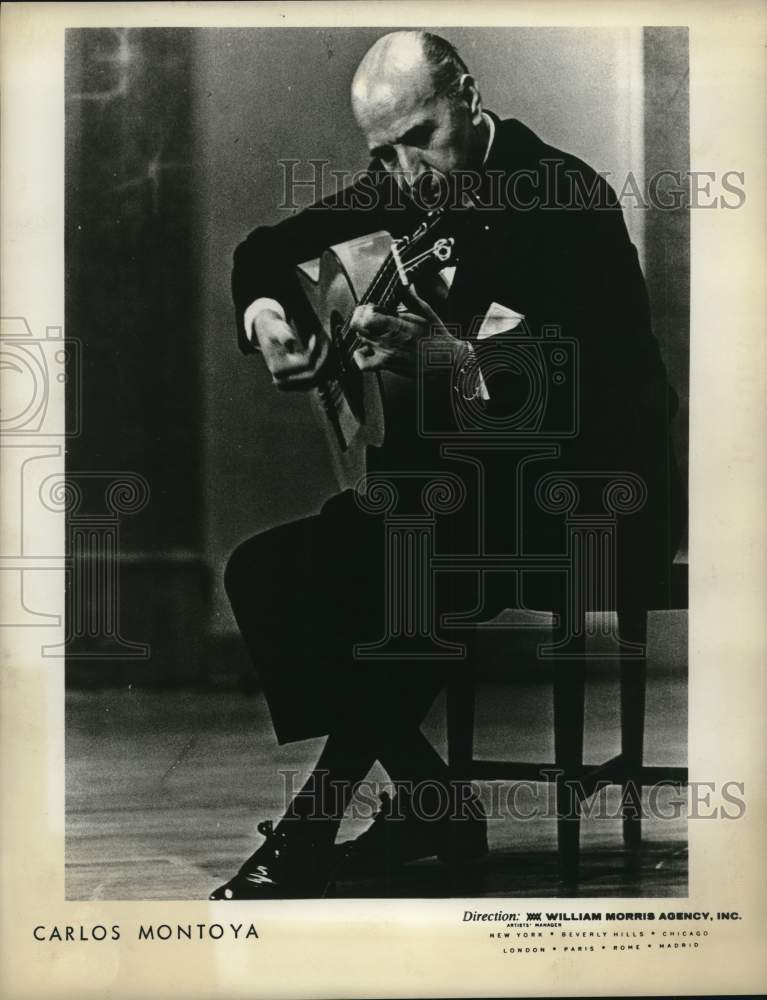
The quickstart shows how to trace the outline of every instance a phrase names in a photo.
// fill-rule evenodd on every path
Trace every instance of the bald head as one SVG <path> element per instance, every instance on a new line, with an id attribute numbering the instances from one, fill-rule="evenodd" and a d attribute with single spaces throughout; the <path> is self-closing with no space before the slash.
<path id="1" fill-rule="evenodd" d="M 412 30 L 392 32 L 379 38 L 363 57 L 354 76 L 352 84 L 352 107 L 360 124 L 382 108 L 390 109 L 402 103 L 402 97 L 422 103 L 448 93 L 467 69 L 453 47 L 445 40 L 428 32 Z"/>
<path id="2" fill-rule="evenodd" d="M 465 65 L 449 42 L 431 33 L 420 31 L 398 31 L 380 37 L 363 57 L 352 81 L 352 107 L 358 123 L 366 138 L 372 156 L 397 175 L 398 182 L 410 186 L 414 179 L 427 172 L 446 173 L 471 165 L 487 137 L 479 92 Z"/>

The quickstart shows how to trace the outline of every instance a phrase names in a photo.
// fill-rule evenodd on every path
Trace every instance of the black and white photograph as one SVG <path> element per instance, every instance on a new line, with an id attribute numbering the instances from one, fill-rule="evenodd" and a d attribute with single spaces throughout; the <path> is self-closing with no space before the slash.
<path id="1" fill-rule="evenodd" d="M 291 957 L 358 905 L 393 929 L 445 918 L 441 948 L 489 958 L 474 995 L 498 995 L 501 957 L 539 987 L 546 960 L 557 966 L 556 995 L 568 995 L 568 969 L 611 959 L 632 982 L 641 961 L 722 962 L 747 907 L 710 881 L 741 885 L 761 800 L 753 770 L 759 746 L 744 720 L 763 696 L 755 677 L 756 580 L 758 490 L 733 503 L 741 465 L 756 472 L 756 436 L 734 432 L 764 370 L 763 349 L 751 350 L 755 298 L 738 305 L 728 252 L 764 200 L 764 182 L 734 153 L 751 109 L 733 101 L 731 124 L 700 144 L 707 95 L 727 83 L 702 73 L 695 46 L 712 40 L 688 18 L 587 16 L 514 20 L 514 7 L 461 24 L 455 7 L 425 4 L 409 16 L 344 16 L 353 5 L 325 4 L 303 19 L 274 4 L 245 4 L 216 18 L 209 4 L 141 5 L 71 18 L 57 35 L 59 185 L 24 222 L 33 259 L 35 218 L 58 228 L 59 271 L 49 273 L 62 313 L 35 307 L 31 270 L 2 308 L 3 448 L 3 621 L 33 668 L 42 699 L 21 739 L 39 732 L 62 784 L 38 790 L 60 846 L 29 877 L 54 879 L 60 911 L 40 905 L 20 930 L 39 951 L 188 948 L 215 983 L 218 946 L 263 956 L 275 919 L 295 919 Z M 281 996 L 374 995 L 341 975 L 310 994 L 287 982 Z M 748 77 L 750 47 L 723 39 L 734 87 Z M 5 175 L 26 198 L 45 168 L 37 159 Z M 35 702 L 6 674 L 6 711 L 21 717 Z M 748 554 L 729 578 L 706 544 Z M 449 995 L 415 975 L 411 996 Z M 701 471 L 723 490 L 722 502 L 694 484 Z M 712 299 L 730 321 L 713 324 Z"/>
<path id="2" fill-rule="evenodd" d="M 66 196 L 67 329 L 82 331 L 82 430 L 67 450 L 73 566 L 67 674 L 67 897 L 259 899 L 341 896 L 684 896 L 687 882 L 685 817 L 678 787 L 686 778 L 686 440 L 689 326 L 688 45 L 686 29 L 72 29 L 66 36 Z M 101 520 L 122 487 L 131 499 L 118 511 L 120 552 Z M 114 559 L 114 591 L 97 584 Z"/>

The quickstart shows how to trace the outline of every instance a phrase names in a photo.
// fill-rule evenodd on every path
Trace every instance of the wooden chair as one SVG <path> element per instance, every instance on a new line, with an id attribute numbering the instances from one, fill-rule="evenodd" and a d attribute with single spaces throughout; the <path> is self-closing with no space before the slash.
<path id="1" fill-rule="evenodd" d="M 623 789 L 622 808 L 623 838 L 627 849 L 638 852 L 642 841 L 641 796 L 643 787 L 663 782 L 678 785 L 687 784 L 687 767 L 648 767 L 643 764 L 647 665 L 645 656 L 633 656 L 620 662 L 621 752 L 610 760 L 583 764 L 584 731 L 585 659 L 572 659 L 572 646 L 568 659 L 552 660 L 553 678 L 555 760 L 549 763 L 478 760 L 474 758 L 474 725 L 475 693 L 474 658 L 454 666 L 447 687 L 447 727 L 448 759 L 452 780 L 458 784 L 476 779 L 518 781 L 546 781 L 545 772 L 556 773 L 557 840 L 560 879 L 567 886 L 576 886 L 579 878 L 581 805 L 606 785 L 620 785 Z M 619 635 L 624 641 L 646 645 L 648 611 L 656 609 L 643 608 L 639 610 L 618 610 Z M 670 599 L 664 608 L 687 608 L 687 565 L 674 563 Z M 585 653 L 585 628 L 580 638 L 581 648 Z M 450 866 L 455 867 L 454 855 Z"/>

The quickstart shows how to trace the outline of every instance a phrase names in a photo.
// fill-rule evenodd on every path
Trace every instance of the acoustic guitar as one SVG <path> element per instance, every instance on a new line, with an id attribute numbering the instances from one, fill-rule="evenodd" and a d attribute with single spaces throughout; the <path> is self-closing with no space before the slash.
<path id="1" fill-rule="evenodd" d="M 319 259 L 298 266 L 299 281 L 310 305 L 330 343 L 330 351 L 321 382 L 310 393 L 315 414 L 325 432 L 337 480 L 341 489 L 355 488 L 366 472 L 366 450 L 368 446 L 382 446 L 385 437 L 386 411 L 397 395 L 404 378 L 388 372 L 361 372 L 352 356 L 361 345 L 350 324 L 355 305 L 368 303 L 391 309 L 401 301 L 403 293 L 418 272 L 430 266 L 438 271 L 453 260 L 454 237 L 436 237 L 442 214 L 435 210 L 410 236 L 394 240 L 387 232 L 378 232 L 330 247 Z"/>

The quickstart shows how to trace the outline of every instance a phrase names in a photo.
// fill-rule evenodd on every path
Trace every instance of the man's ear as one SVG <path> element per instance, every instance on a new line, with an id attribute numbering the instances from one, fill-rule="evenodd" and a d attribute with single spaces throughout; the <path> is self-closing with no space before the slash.
<path id="1" fill-rule="evenodd" d="M 470 74 L 463 74 L 460 80 L 460 94 L 470 111 L 472 124 L 477 125 L 481 122 L 483 113 L 482 100 L 476 81 Z"/>

